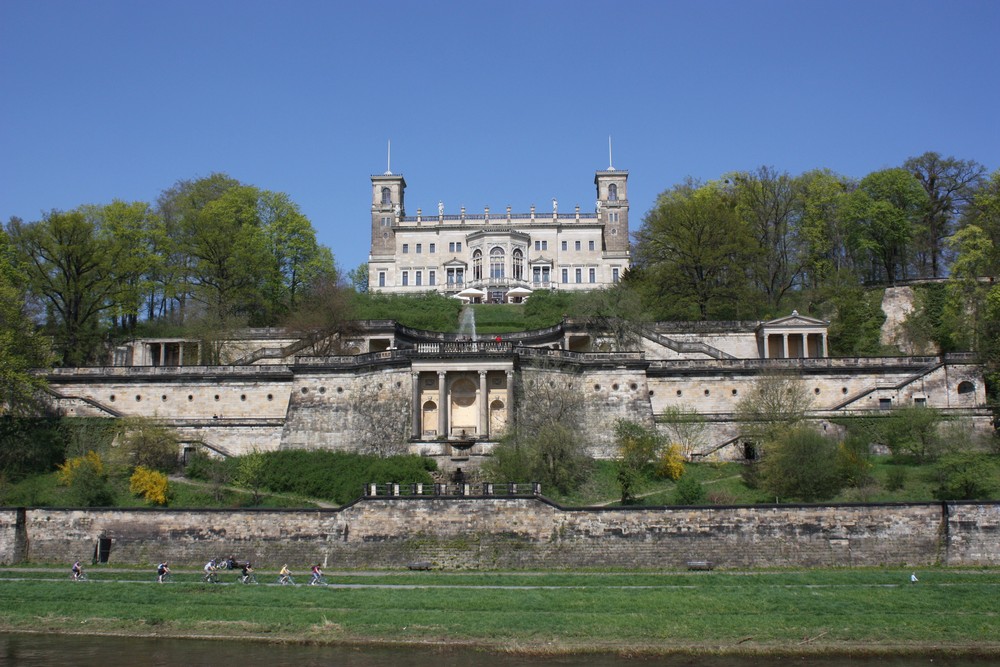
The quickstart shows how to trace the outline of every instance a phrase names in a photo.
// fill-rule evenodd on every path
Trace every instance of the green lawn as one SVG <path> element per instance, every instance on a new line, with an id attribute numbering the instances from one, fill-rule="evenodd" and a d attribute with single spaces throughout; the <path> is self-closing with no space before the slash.
<path id="1" fill-rule="evenodd" d="M 749 573 L 619 572 L 454 574 L 450 573 L 335 573 L 328 588 L 197 584 L 199 573 L 185 571 L 169 584 L 157 585 L 151 572 L 90 569 L 90 582 L 70 582 L 65 570 L 38 571 L 16 568 L 0 572 L 0 631 L 61 632 L 85 627 L 88 633 L 125 631 L 165 636 L 252 636 L 280 641 L 462 643 L 525 651 L 610 650 L 625 652 L 846 652 L 854 654 L 889 652 L 996 654 L 1000 647 L 1000 620 L 996 600 L 1000 594 L 1000 570 L 920 570 L 918 583 L 909 583 L 910 572 L 895 569 L 782 571 Z M 276 573 L 259 573 L 261 582 L 273 582 Z"/>

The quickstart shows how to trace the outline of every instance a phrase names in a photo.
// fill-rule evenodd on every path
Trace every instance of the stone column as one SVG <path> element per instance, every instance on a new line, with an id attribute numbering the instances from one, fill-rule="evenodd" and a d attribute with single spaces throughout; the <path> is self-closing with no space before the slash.
<path id="1" fill-rule="evenodd" d="M 479 372 L 480 399 L 479 422 L 477 427 L 477 431 L 480 437 L 489 437 L 489 410 L 487 372 L 484 369 Z"/>
<path id="2" fill-rule="evenodd" d="M 514 405 L 513 407 L 514 393 L 513 381 L 514 375 L 513 370 L 506 370 L 506 426 L 509 427 L 514 417 Z"/>
<path id="3" fill-rule="evenodd" d="M 165 352 L 166 344 L 161 342 L 160 344 L 159 357 L 159 367 L 163 367 L 165 363 Z"/>
<path id="4" fill-rule="evenodd" d="M 808 333 L 801 333 L 802 343 L 802 354 L 803 358 L 809 358 L 809 348 Z"/>
<path id="5" fill-rule="evenodd" d="M 823 331 L 822 336 L 822 351 L 821 353 L 823 358 L 826 358 L 828 356 L 827 341 L 827 333 Z"/>
<path id="6" fill-rule="evenodd" d="M 447 431 L 448 417 L 447 400 L 446 371 L 438 371 L 438 438 L 445 438 L 449 435 Z"/>
<path id="7" fill-rule="evenodd" d="M 788 332 L 782 334 L 782 354 L 784 359 L 789 359 L 788 336 Z"/>
<path id="8" fill-rule="evenodd" d="M 419 380 L 419 373 L 411 372 L 411 404 L 412 408 L 411 433 L 411 438 L 420 438 L 422 434 L 422 406 L 420 401 Z"/>
<path id="9" fill-rule="evenodd" d="M 178 366 L 184 366 L 184 352 L 185 342 L 179 343 Z"/>

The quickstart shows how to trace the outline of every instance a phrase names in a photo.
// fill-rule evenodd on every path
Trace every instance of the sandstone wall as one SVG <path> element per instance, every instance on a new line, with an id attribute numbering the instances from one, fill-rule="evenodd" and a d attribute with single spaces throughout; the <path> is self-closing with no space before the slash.
<path id="1" fill-rule="evenodd" d="M 399 568 L 416 561 L 429 561 L 446 568 L 569 568 L 588 567 L 683 568 L 689 560 L 708 560 L 723 568 L 822 566 L 945 565 L 1000 566 L 1000 503 L 935 503 L 919 504 L 676 508 L 561 508 L 540 497 L 431 497 L 369 497 L 337 510 L 120 510 L 0 509 L 0 546 L 4 564 L 24 560 L 63 563 L 92 557 L 98 538 L 111 539 L 110 563 L 153 564 L 164 559 L 176 564 L 199 565 L 211 558 L 232 554 L 272 570 L 286 562 L 299 571 L 316 562 L 335 568 Z M 23 529 L 18 528 L 18 511 L 23 514 Z"/>

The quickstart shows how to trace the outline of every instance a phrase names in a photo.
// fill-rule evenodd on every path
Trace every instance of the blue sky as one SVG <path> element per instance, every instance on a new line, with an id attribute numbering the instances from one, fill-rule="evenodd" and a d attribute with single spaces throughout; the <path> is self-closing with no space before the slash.
<path id="1" fill-rule="evenodd" d="M 451 214 L 464 204 L 470 211 L 545 208 L 557 197 L 562 211 L 594 207 L 593 172 L 608 167 L 608 135 L 613 137 L 615 168 L 630 170 L 629 191 L 634 231 L 658 193 L 689 176 L 709 180 L 729 171 L 770 165 L 793 174 L 824 167 L 857 178 L 930 150 L 1000 168 L 1000 2 L 994 0 L 740 1 L 616 1 L 398 2 L 266 1 L 0 0 L 0 218 L 38 219 L 44 211 L 118 199 L 151 201 L 176 181 L 222 172 L 259 187 L 288 193 L 301 207 L 344 270 L 366 262 L 369 244 L 370 174 L 386 171 L 386 142 L 392 141 L 391 168 L 407 179 L 407 214 L 435 211 L 440 199 Z"/>

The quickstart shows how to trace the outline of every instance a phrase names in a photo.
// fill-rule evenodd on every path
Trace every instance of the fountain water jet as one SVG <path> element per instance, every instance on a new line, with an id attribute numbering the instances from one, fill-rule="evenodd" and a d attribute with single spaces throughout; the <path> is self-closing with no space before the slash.
<path id="1" fill-rule="evenodd" d="M 459 334 L 463 336 L 467 336 L 471 341 L 476 342 L 476 335 L 474 309 L 469 303 L 463 306 L 460 316 Z"/>

